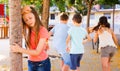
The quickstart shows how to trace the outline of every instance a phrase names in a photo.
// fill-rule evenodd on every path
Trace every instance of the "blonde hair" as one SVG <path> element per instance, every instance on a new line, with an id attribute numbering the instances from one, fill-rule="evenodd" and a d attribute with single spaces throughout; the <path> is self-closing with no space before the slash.
<path id="1" fill-rule="evenodd" d="M 35 17 L 35 26 L 34 24 L 35 32 L 35 43 L 37 46 L 38 43 L 38 39 L 37 41 L 39 32 L 40 29 L 40 26 L 43 26 L 42 22 L 41 22 L 39 17 L 37 13 L 33 7 L 31 6 L 24 6 L 21 11 L 22 16 L 24 15 L 28 13 L 33 13 L 33 14 Z M 25 37 L 26 44 L 29 48 L 30 46 L 30 39 L 31 31 L 31 27 L 28 26 L 23 19 L 23 17 L 22 17 L 23 27 L 23 33 Z"/>

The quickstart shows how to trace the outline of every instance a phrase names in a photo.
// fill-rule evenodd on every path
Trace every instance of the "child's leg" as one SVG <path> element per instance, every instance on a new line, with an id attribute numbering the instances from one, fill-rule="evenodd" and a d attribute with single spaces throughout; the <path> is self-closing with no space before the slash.
<path id="1" fill-rule="evenodd" d="M 77 64 L 78 62 L 77 66 L 77 70 L 75 71 L 80 71 L 80 62 L 82 58 L 83 54 L 78 54 Z"/>
<path id="2" fill-rule="evenodd" d="M 71 63 L 70 67 L 70 71 L 76 71 L 77 69 L 77 55 L 75 54 L 70 54 Z"/>
<path id="3" fill-rule="evenodd" d="M 60 65 L 61 71 L 64 64 L 64 62 L 61 58 Z"/>
<path id="4" fill-rule="evenodd" d="M 108 66 L 109 71 L 110 71 L 110 65 L 111 57 L 109 57 Z"/>
<path id="5" fill-rule="evenodd" d="M 109 58 L 107 57 L 103 57 L 101 58 L 102 66 L 102 70 L 105 71 L 110 71 L 110 69 Z"/>
<path id="6" fill-rule="evenodd" d="M 80 71 L 80 66 L 79 68 L 78 66 L 76 71 Z"/>
<path id="7" fill-rule="evenodd" d="M 108 62 L 108 71 L 110 71 L 110 62 Z"/>
<path id="8" fill-rule="evenodd" d="M 69 71 L 69 66 L 65 64 L 64 64 L 62 68 L 62 71 Z"/>
<path id="9" fill-rule="evenodd" d="M 70 58 L 70 54 L 66 53 L 62 53 L 64 54 L 61 54 L 63 61 L 62 71 L 69 71 L 70 66 L 71 62 Z"/>
<path id="10" fill-rule="evenodd" d="M 116 50 L 116 48 L 111 46 L 107 46 L 103 48 L 101 48 L 101 59 L 102 67 L 103 71 L 110 71 L 110 62 L 111 56 L 112 58 Z"/>
<path id="11" fill-rule="evenodd" d="M 69 71 L 69 66 L 65 64 L 63 60 L 61 60 L 61 71 Z"/>
<path id="12" fill-rule="evenodd" d="M 83 54 L 71 54 L 71 60 L 72 66 L 71 67 L 71 71 L 80 71 L 80 62 L 82 58 Z"/>

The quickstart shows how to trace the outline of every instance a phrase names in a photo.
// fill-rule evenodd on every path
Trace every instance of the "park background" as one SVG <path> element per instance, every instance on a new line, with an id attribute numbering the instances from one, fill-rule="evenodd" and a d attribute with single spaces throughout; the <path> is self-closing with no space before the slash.
<path id="1" fill-rule="evenodd" d="M 20 8 L 25 5 L 31 5 L 35 7 L 39 14 L 42 21 L 44 25 L 48 30 L 56 24 L 59 23 L 59 16 L 61 12 L 65 12 L 69 15 L 70 19 L 69 18 L 69 23 L 70 27 L 72 25 L 72 21 L 71 19 L 74 14 L 74 13 L 79 12 L 83 17 L 82 25 L 84 28 L 91 27 L 95 26 L 97 24 L 99 17 L 104 15 L 105 16 L 107 17 L 111 25 L 111 29 L 113 29 L 115 33 L 118 37 L 118 41 L 119 40 L 120 28 L 120 4 L 119 6 L 120 2 L 119 0 L 0 0 L 0 45 L 1 43 L 0 52 L 0 62 L 1 66 L 0 71 L 4 71 L 8 70 L 9 71 L 11 67 L 11 71 L 21 71 L 23 68 L 23 71 L 27 70 L 27 67 L 23 67 L 22 69 L 22 65 L 26 65 L 27 59 L 24 59 L 24 54 L 23 56 L 18 54 L 13 53 L 10 52 L 9 47 L 10 44 L 17 41 L 20 45 L 24 46 L 24 41 L 23 43 L 20 31 L 21 32 L 20 22 L 21 18 L 20 13 Z M 86 54 L 86 56 L 82 59 L 84 60 L 82 64 L 86 66 L 87 62 L 88 63 L 88 67 L 93 71 L 98 71 L 97 68 L 101 71 L 100 65 L 99 62 L 99 60 L 100 62 L 98 53 L 96 53 L 96 49 L 94 52 L 93 47 L 91 42 L 84 46 L 91 48 L 85 50 L 89 50 Z M 53 64 L 54 65 L 52 69 L 54 69 L 51 71 L 54 71 L 59 70 L 59 56 L 57 55 L 54 55 L 52 54 L 57 54 L 54 49 L 52 49 L 51 41 L 53 40 L 51 38 L 50 45 L 52 50 L 49 51 L 49 54 L 51 54 L 53 59 L 52 65 Z M 114 65 L 113 63 L 113 71 L 119 71 L 119 65 L 120 65 L 118 61 L 120 56 L 118 55 L 116 55 L 116 61 Z M 98 60 L 98 65 L 99 64 L 97 67 L 93 68 L 90 66 L 89 65 L 90 64 L 97 62 L 97 61 L 94 60 Z M 91 52 L 93 54 L 93 58 L 95 59 L 91 59 L 89 60 L 93 60 L 89 63 L 86 59 L 89 59 L 91 56 Z M 90 71 L 88 70 L 84 70 L 84 67 L 80 67 L 83 68 L 83 71 Z M 58 60 L 58 62 L 55 62 L 53 61 L 55 60 Z M 56 56 L 58 57 L 58 59 L 56 59 Z M 22 58 L 23 60 L 23 64 L 22 63 Z M 58 64 L 58 66 L 57 67 L 56 63 Z M 97 54 L 98 56 L 96 56 Z M 55 56 L 55 58 L 53 57 Z M 12 33 L 14 34 L 11 34 Z M 11 39 L 13 40 L 10 40 Z M 12 54 L 12 57 L 11 55 Z M 14 62 L 15 61 L 17 62 Z M 113 62 L 114 64 L 114 61 Z M 95 70 L 92 70 L 93 69 Z"/>

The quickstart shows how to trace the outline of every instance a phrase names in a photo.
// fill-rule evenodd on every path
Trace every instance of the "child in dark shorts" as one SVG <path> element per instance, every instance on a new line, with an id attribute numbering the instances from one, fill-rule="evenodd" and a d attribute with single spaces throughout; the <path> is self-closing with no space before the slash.
<path id="1" fill-rule="evenodd" d="M 70 54 L 71 63 L 70 67 L 71 71 L 80 71 L 79 66 L 80 68 L 80 62 L 82 58 L 84 52 L 84 48 L 83 43 L 84 43 L 89 40 L 91 40 L 90 36 L 88 35 L 86 30 L 85 29 L 81 27 L 81 24 L 82 18 L 80 14 L 76 14 L 74 15 L 72 21 L 73 19 L 73 26 L 69 28 L 71 29 L 68 30 L 68 36 L 66 40 L 67 48 L 67 50 Z M 84 40 L 84 38 L 86 38 L 87 36 L 87 39 Z M 69 47 L 69 43 L 70 41 L 70 45 Z"/>

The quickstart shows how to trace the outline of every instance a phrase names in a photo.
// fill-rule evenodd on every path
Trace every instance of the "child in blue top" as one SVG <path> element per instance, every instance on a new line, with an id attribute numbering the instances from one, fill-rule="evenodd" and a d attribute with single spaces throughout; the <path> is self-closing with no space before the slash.
<path id="1" fill-rule="evenodd" d="M 84 52 L 84 48 L 83 43 L 84 43 L 89 40 L 91 40 L 90 36 L 88 35 L 86 30 L 85 29 L 81 27 L 81 24 L 82 18 L 80 14 L 75 14 L 72 19 L 73 21 L 73 25 L 75 25 L 71 27 L 68 32 L 68 36 L 66 40 L 67 47 L 67 51 L 70 53 L 71 65 L 70 67 L 71 71 L 80 71 L 79 66 L 80 68 L 80 61 L 82 57 Z M 87 38 L 87 39 L 84 38 L 88 37 Z M 69 45 L 70 42 L 70 47 Z"/>
<path id="2" fill-rule="evenodd" d="M 49 35 L 53 35 L 53 47 L 55 47 L 55 48 L 60 55 L 61 55 L 62 59 L 62 64 L 61 62 L 62 66 L 61 70 L 64 71 L 69 71 L 70 61 L 70 56 L 66 51 L 66 44 L 67 32 L 69 28 L 67 25 L 68 17 L 64 12 L 60 17 L 60 23 L 56 24 L 53 28 L 54 29 L 50 30 Z"/>

